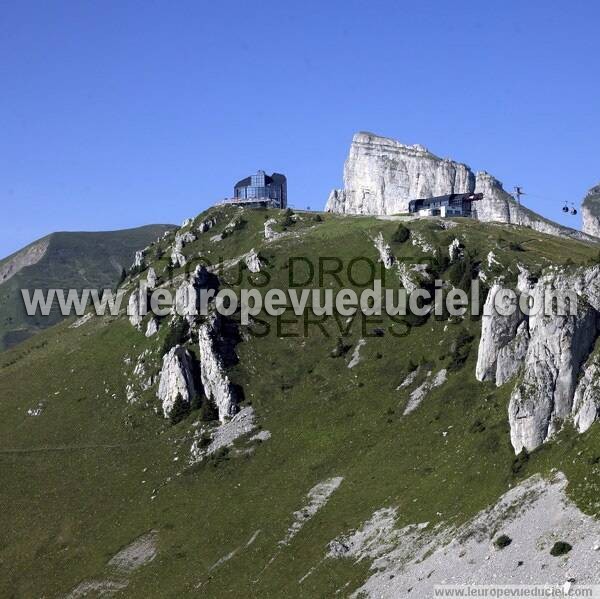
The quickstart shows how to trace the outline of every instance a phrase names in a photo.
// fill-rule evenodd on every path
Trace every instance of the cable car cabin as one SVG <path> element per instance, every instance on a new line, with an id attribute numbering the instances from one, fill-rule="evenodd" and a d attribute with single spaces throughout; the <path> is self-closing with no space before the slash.
<path id="1" fill-rule="evenodd" d="M 468 193 L 464 194 L 452 194 L 423 199 L 410 200 L 409 205 L 409 212 L 421 216 L 431 216 L 450 217 L 454 216 L 471 217 L 472 213 L 472 202 L 483 199 L 483 194 L 479 193 Z"/>

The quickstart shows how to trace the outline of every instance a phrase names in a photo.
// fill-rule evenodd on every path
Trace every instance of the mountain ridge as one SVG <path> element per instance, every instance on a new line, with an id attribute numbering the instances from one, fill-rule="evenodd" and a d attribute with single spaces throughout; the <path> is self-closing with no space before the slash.
<path id="1" fill-rule="evenodd" d="M 49 322 L 26 316 L 19 289 L 38 289 L 46 290 L 51 287 L 69 289 L 114 287 L 121 274 L 121 270 L 129 268 L 135 257 L 135 252 L 153 241 L 166 231 L 172 229 L 175 225 L 147 225 L 130 229 L 122 229 L 114 231 L 58 231 L 42 237 L 0 261 L 0 312 L 2 316 L 0 323 L 0 349 L 19 342 L 43 326 L 56 323 L 61 317 L 55 312 Z"/>

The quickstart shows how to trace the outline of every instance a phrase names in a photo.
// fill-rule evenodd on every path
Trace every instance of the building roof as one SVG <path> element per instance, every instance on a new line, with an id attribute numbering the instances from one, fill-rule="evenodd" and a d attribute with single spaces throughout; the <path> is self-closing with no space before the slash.
<path id="1" fill-rule="evenodd" d="M 265 183 L 266 185 L 270 184 L 274 182 L 281 184 L 286 183 L 286 178 L 284 174 L 274 173 L 270 176 L 265 174 Z M 249 176 L 237 182 L 234 186 L 234 188 L 242 187 L 246 187 L 251 185 L 251 176 Z"/>

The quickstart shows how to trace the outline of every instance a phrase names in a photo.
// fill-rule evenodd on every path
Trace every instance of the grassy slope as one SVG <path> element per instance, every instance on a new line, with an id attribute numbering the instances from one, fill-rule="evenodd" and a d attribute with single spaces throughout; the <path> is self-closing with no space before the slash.
<path id="1" fill-rule="evenodd" d="M 48 319 L 28 317 L 24 309 L 20 289 L 77 288 L 101 288 L 114 286 L 119 277 L 123 267 L 128 268 L 133 261 L 135 251 L 143 248 L 153 241 L 171 226 L 163 225 L 150 225 L 137 228 L 108 232 L 64 232 L 54 233 L 49 236 L 49 246 L 45 255 L 37 264 L 24 268 L 0 287 L 0 349 L 13 345 L 26 338 L 41 328 L 54 324 L 62 318 L 57 311 Z"/>
<path id="2" fill-rule="evenodd" d="M 146 339 L 121 318 L 110 322 L 97 318 L 76 330 L 60 324 L 0 356 L 0 477 L 4 484 L 0 496 L 0 597 L 57 597 L 84 579 L 101 576 L 104 564 L 117 550 L 151 528 L 159 531 L 159 556 L 132 576 L 126 596 L 201 596 L 214 597 L 328 597 L 345 585 L 348 592 L 363 582 L 369 565 L 341 560 L 322 562 L 328 541 L 365 521 L 377 508 L 399 505 L 400 525 L 424 521 L 461 522 L 497 498 L 520 477 L 553 466 L 563 467 L 572 481 L 570 489 L 584 510 L 593 511 L 599 474 L 593 458 L 600 455 L 597 425 L 580 438 L 566 431 L 558 441 L 535 453 L 517 475 L 513 472 L 506 413 L 510 384 L 500 389 L 474 381 L 476 338 L 466 364 L 407 417 L 401 417 L 409 393 L 397 390 L 411 360 L 435 371 L 449 363 L 449 348 L 460 327 L 431 319 L 404 338 L 368 336 L 360 364 L 350 371 L 344 359 L 328 357 L 337 335 L 333 321 L 326 324 L 330 338 L 313 328 L 307 338 L 277 337 L 249 338 L 236 347 L 241 361 L 230 373 L 256 411 L 261 425 L 273 438 L 257 445 L 252 456 L 236 456 L 190 469 L 185 467 L 193 416 L 173 427 L 152 413 L 153 390 L 136 405 L 127 404 L 123 395 L 128 371 L 122 360 L 160 342 Z M 263 211 L 246 213 L 247 226 L 217 245 L 207 241 L 214 231 L 184 249 L 190 255 L 234 257 L 255 246 L 268 260 L 273 286 L 287 285 L 287 255 L 377 258 L 368 236 L 382 230 L 388 239 L 397 224 L 372 218 L 346 218 L 326 215 L 320 225 L 307 219 L 291 227 L 305 233 L 262 247 Z M 462 221 L 457 229 L 442 231 L 423 221 L 410 226 L 443 248 L 459 233 L 483 258 L 491 248 L 507 263 L 543 264 L 544 260 L 586 262 L 597 249 L 521 229 Z M 265 569 L 311 486 L 331 476 L 343 476 L 345 480 L 326 506 Z M 218 559 L 246 543 L 256 530 L 261 530 L 255 542 L 218 568 L 208 571 Z M 355 321 L 347 338 L 352 344 L 365 335 Z M 398 255 L 419 253 L 408 243 L 393 248 Z M 24 414 L 44 400 L 44 414 L 35 418 Z M 479 323 L 467 321 L 463 326 L 478 336 Z M 511 252 L 509 242 L 518 243 L 527 251 Z M 297 583 L 314 565 L 316 570 L 301 584 Z"/>

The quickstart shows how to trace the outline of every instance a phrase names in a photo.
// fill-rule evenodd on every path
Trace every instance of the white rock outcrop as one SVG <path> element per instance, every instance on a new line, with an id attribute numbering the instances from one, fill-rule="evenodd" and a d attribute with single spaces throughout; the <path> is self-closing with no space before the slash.
<path id="1" fill-rule="evenodd" d="M 216 225 L 217 221 L 216 217 L 211 217 L 213 218 L 208 218 L 200 222 L 197 229 L 199 234 L 203 234 L 210 230 L 210 229 Z"/>
<path id="2" fill-rule="evenodd" d="M 497 386 L 500 386 L 512 379 L 517 375 L 524 362 L 529 344 L 530 339 L 528 325 L 528 321 L 522 321 L 517 328 L 515 337 L 508 343 L 500 348 L 497 354 L 497 361 L 495 379 Z"/>
<path id="3" fill-rule="evenodd" d="M 540 232 L 590 241 L 595 239 L 586 234 L 550 221 L 520 205 L 503 189 L 501 183 L 486 172 L 474 173 L 467 165 L 447 159 L 439 158 L 420 145 L 405 145 L 395 140 L 370 133 L 361 132 L 354 135 L 347 160 L 344 167 L 344 188 L 330 193 L 326 206 L 326 211 L 339 213 L 386 215 L 408 212 L 409 200 L 458 193 L 483 193 L 483 199 L 473 203 L 473 216 L 482 221 L 492 221 L 527 226 Z"/>
<path id="4" fill-rule="evenodd" d="M 505 313 L 512 307 L 517 308 L 516 299 L 512 301 L 501 293 L 504 287 L 501 283 L 494 283 L 488 293 L 483 310 L 480 341 L 476 369 L 476 378 L 480 381 L 492 380 L 497 382 L 497 373 L 499 369 L 503 372 L 501 379 L 505 380 L 505 366 L 503 362 L 498 366 L 498 357 L 502 349 L 514 340 L 519 326 L 524 317 L 519 310 L 515 309 L 512 315 L 504 316 L 500 312 Z"/>
<path id="5" fill-rule="evenodd" d="M 176 236 L 176 240 L 178 238 L 183 246 L 189 243 L 195 242 L 197 238 L 198 237 L 190 231 L 188 231 L 178 236 Z"/>
<path id="6" fill-rule="evenodd" d="M 392 253 L 390 245 L 386 243 L 384 238 L 382 232 L 379 232 L 377 236 L 372 239 L 374 245 L 379 254 L 379 258 L 387 271 L 393 266 L 395 262 L 395 258 Z"/>
<path id="7" fill-rule="evenodd" d="M 416 409 L 431 390 L 440 386 L 446 382 L 447 378 L 447 369 L 442 369 L 433 376 L 431 376 L 432 372 L 428 372 L 425 381 L 410 394 L 408 402 L 403 413 L 404 416 L 408 415 Z"/>
<path id="8" fill-rule="evenodd" d="M 519 276 L 518 289 L 528 294 L 536 309 L 524 315 L 517 308 L 512 315 L 505 314 L 506 301 L 492 303 L 502 284 L 495 283 L 489 293 L 484 311 L 476 371 L 477 380 L 495 380 L 497 385 L 505 383 L 522 373 L 512 392 L 509 407 L 509 417 L 511 441 L 516 453 L 524 449 L 531 451 L 547 440 L 560 429 L 566 419 L 572 419 L 580 431 L 586 430 L 597 417 L 595 379 L 597 365 L 595 359 L 589 359 L 583 370 L 583 376 L 579 377 L 581 369 L 593 348 L 599 333 L 600 315 L 600 268 L 596 266 L 573 271 L 551 270 L 534 283 L 523 267 Z M 565 304 L 562 314 L 557 311 L 558 306 L 550 300 L 559 294 L 576 302 L 576 310 Z"/>
<path id="9" fill-rule="evenodd" d="M 133 291 L 129 298 L 127 312 L 130 322 L 135 328 L 140 328 L 144 316 L 146 311 L 146 291 L 143 286 L 141 286 Z"/>
<path id="10" fill-rule="evenodd" d="M 589 190 L 582 204 L 582 228 L 583 232 L 594 237 L 600 238 L 600 185 L 598 185 Z"/>
<path id="11" fill-rule="evenodd" d="M 157 280 L 157 276 L 155 271 L 153 267 L 150 267 L 147 272 L 146 275 L 146 279 L 147 289 L 152 290 L 156 288 Z"/>
<path id="12" fill-rule="evenodd" d="M 253 247 L 246 255 L 244 259 L 249 271 L 253 273 L 259 273 L 263 265 L 261 259 Z"/>
<path id="13" fill-rule="evenodd" d="M 450 261 L 453 262 L 457 260 L 462 257 L 463 253 L 462 247 L 463 247 L 459 239 L 455 238 L 450 244 L 448 249 L 448 253 Z"/>
<path id="14" fill-rule="evenodd" d="M 354 134 L 349 155 L 344 166 L 344 189 L 332 191 L 325 209 L 332 212 L 359 214 L 394 214 L 408 211 L 408 203 L 410 199 L 430 197 L 450 193 L 467 193 L 474 188 L 474 175 L 466 165 L 438 158 L 421 145 L 405 145 L 395 140 L 364 132 Z"/>
<path id="15" fill-rule="evenodd" d="M 600 360 L 598 354 L 594 354 L 589 358 L 584 367 L 575 391 L 572 410 L 574 415 L 574 423 L 580 433 L 584 432 L 597 420 L 600 413 Z"/>
<path id="16" fill-rule="evenodd" d="M 281 236 L 281 234 L 273 230 L 272 226 L 278 223 L 275 219 L 271 218 L 264 222 L 264 236 L 265 240 L 270 241 L 276 239 Z"/>
<path id="17" fill-rule="evenodd" d="M 190 354 L 184 347 L 177 345 L 170 350 L 163 358 L 157 395 L 162 405 L 164 418 L 168 418 L 179 394 L 184 403 L 189 404 L 196 393 L 196 387 L 193 377 L 192 359 Z"/>
<path id="18" fill-rule="evenodd" d="M 219 319 L 216 314 L 212 314 L 200 326 L 198 332 L 202 383 L 207 400 L 213 402 L 217 407 L 220 421 L 224 422 L 237 413 L 237 404 L 231 383 L 227 375 L 218 349 Z"/>
<path id="19" fill-rule="evenodd" d="M 148 338 L 154 336 L 158 331 L 158 322 L 156 318 L 152 317 L 148 322 L 146 330 L 145 335 Z"/>
<path id="20" fill-rule="evenodd" d="M 181 250 L 176 247 L 173 247 L 171 253 L 171 262 L 172 266 L 176 268 L 185 266 L 187 262 L 186 258 L 183 254 Z"/>
<path id="21" fill-rule="evenodd" d="M 145 263 L 145 252 L 144 250 L 140 250 L 135 252 L 134 263 L 133 261 L 132 268 L 136 269 L 140 269 L 144 267 Z"/>
<path id="22" fill-rule="evenodd" d="M 420 234 L 416 232 L 411 232 L 412 245 L 419 248 L 422 251 L 427 254 L 434 254 L 436 248 L 430 243 Z"/>
<path id="23" fill-rule="evenodd" d="M 178 315 L 186 318 L 191 325 L 200 310 L 200 290 L 205 286 L 208 279 L 208 270 L 202 265 L 198 265 L 193 273 L 188 280 L 184 280 L 176 290 L 175 295 L 175 302 L 171 312 Z"/>

